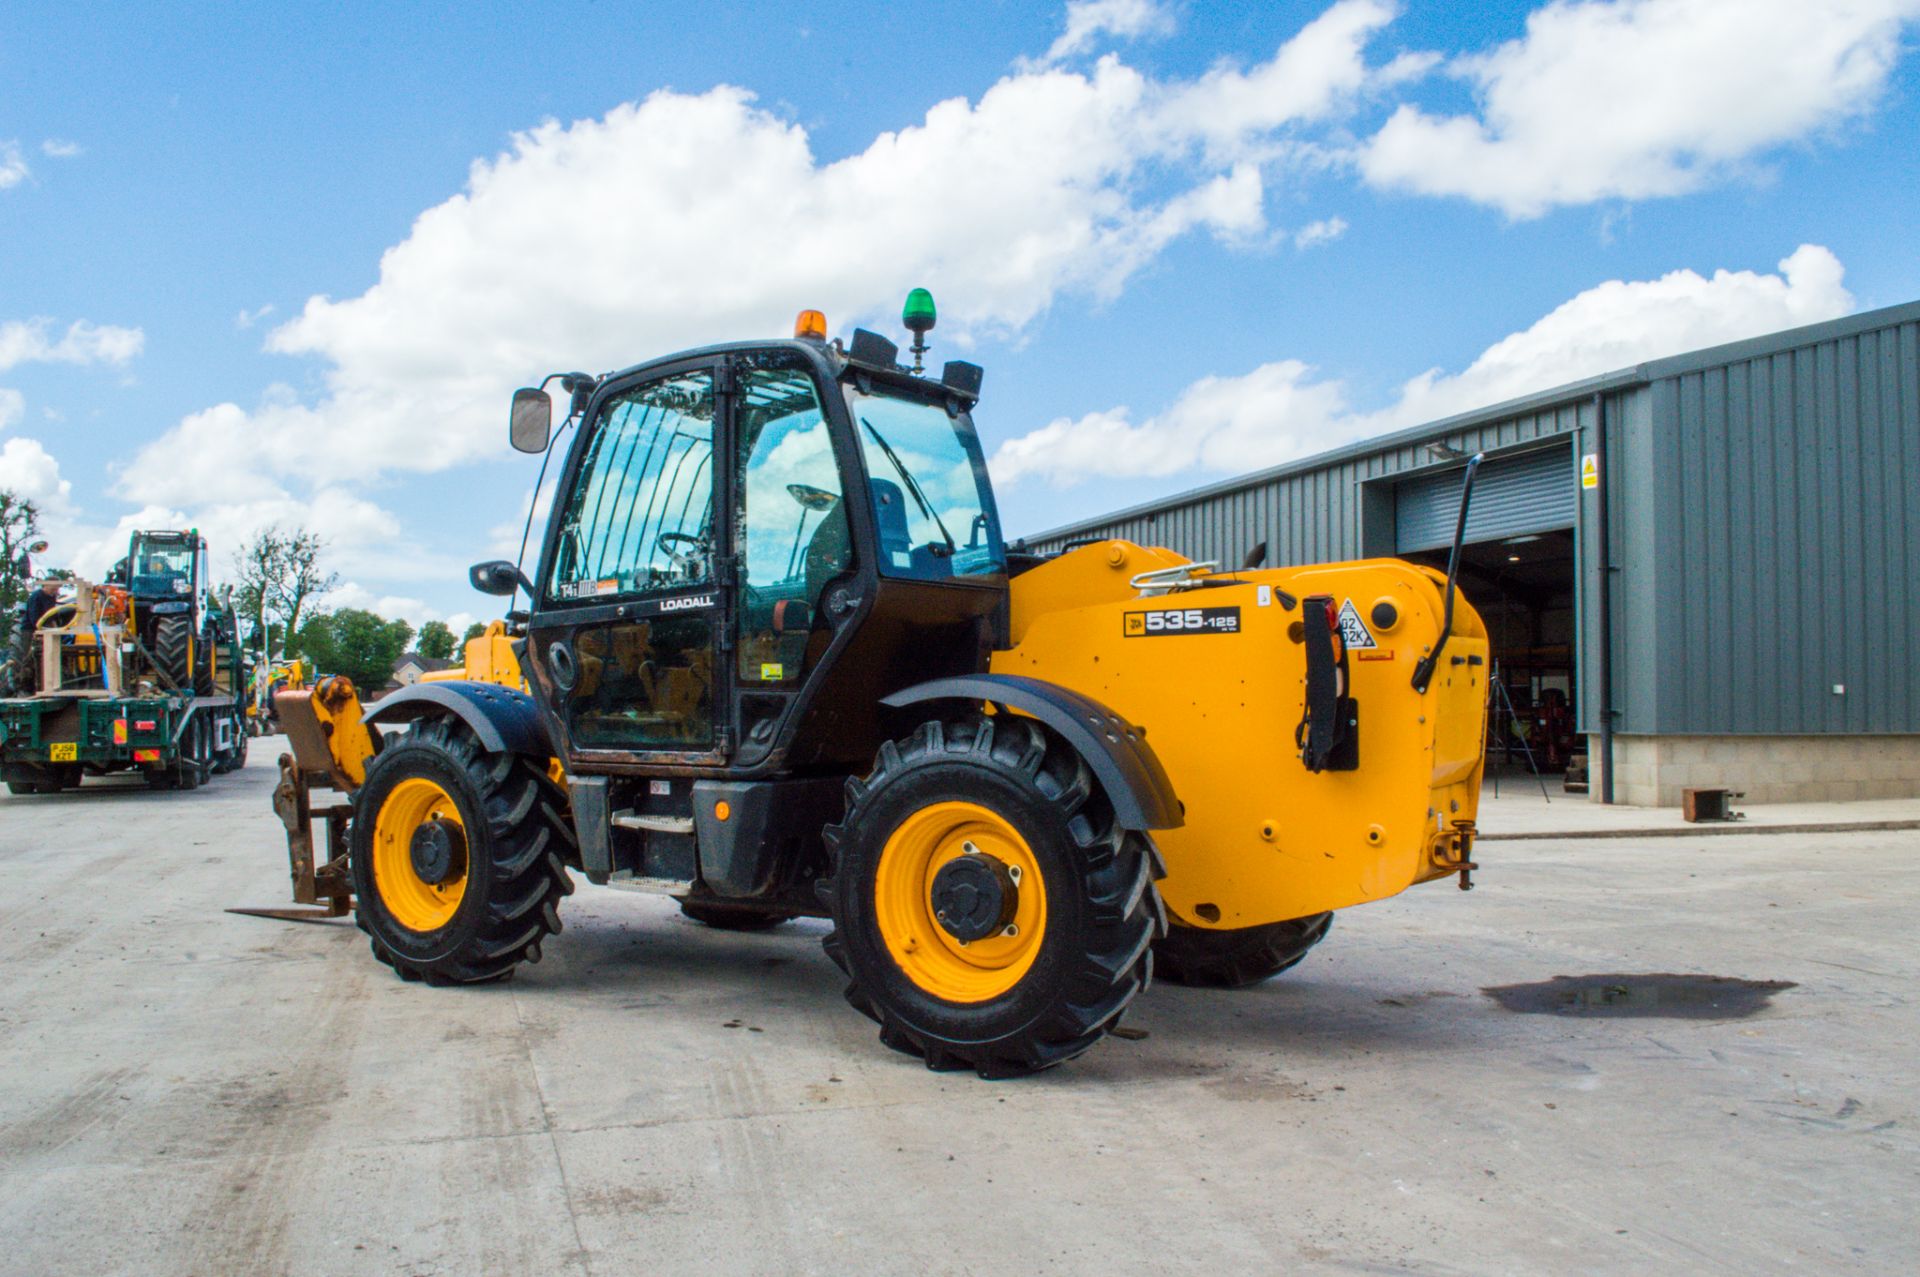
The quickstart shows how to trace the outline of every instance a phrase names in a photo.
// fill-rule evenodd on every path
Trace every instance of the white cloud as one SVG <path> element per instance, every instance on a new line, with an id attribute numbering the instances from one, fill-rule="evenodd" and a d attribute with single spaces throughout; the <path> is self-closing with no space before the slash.
<path id="1" fill-rule="evenodd" d="M 5 190 L 19 184 L 29 176 L 31 171 L 20 150 L 17 141 L 0 142 L 0 190 Z"/>
<path id="2" fill-rule="evenodd" d="M 27 362 L 123 365 L 140 353 L 145 343 L 142 329 L 94 324 L 85 320 L 74 321 L 58 339 L 51 336 L 52 321 L 43 317 L 29 320 L 0 323 L 0 372 Z"/>
<path id="3" fill-rule="evenodd" d="M 189 416 L 160 439 L 146 446 L 123 466 L 117 466 L 113 489 L 117 495 L 135 502 L 186 506 L 213 503 L 242 503 L 266 497 L 284 497 L 286 491 L 268 471 L 278 462 L 292 468 L 316 461 L 326 450 L 311 447 L 318 426 L 310 412 L 292 402 L 291 390 L 271 386 L 260 408 L 250 412 L 233 403 L 219 404 Z"/>
<path id="4" fill-rule="evenodd" d="M 1430 370 L 1406 382 L 1393 404 L 1373 412 L 1356 411 L 1341 380 L 1317 377 L 1313 368 L 1297 360 L 1279 359 L 1238 377 L 1207 377 L 1189 387 L 1168 410 L 1136 424 L 1125 407 L 1058 420 L 999 447 L 991 467 L 1002 484 L 1037 475 L 1062 488 L 1087 478 L 1164 476 L 1195 469 L 1231 473 L 1271 465 L 1397 429 L 1463 412 L 1656 358 L 1832 318 L 1854 309 L 1840 262 L 1823 246 L 1803 245 L 1779 264 L 1779 274 L 1719 270 L 1710 279 L 1685 269 L 1648 281 L 1609 281 L 1582 292 L 1528 327 L 1497 342 L 1457 375 Z"/>
<path id="5" fill-rule="evenodd" d="M 249 329 L 274 313 L 276 307 L 269 302 L 251 311 L 243 309 L 237 313 L 234 321 L 236 329 L 244 330 Z"/>
<path id="6" fill-rule="evenodd" d="M 15 436 L 0 446 L 0 489 L 7 489 L 19 497 L 36 502 L 45 515 L 63 514 L 70 506 L 71 482 L 62 478 L 57 461 L 38 440 Z"/>
<path id="7" fill-rule="evenodd" d="M 1174 24 L 1171 13 L 1155 0 L 1068 0 L 1065 27 L 1044 56 L 1044 63 L 1054 63 L 1085 50 L 1103 34 L 1124 38 L 1171 33 Z"/>
<path id="8" fill-rule="evenodd" d="M 1293 237 L 1295 248 L 1303 250 L 1329 243 L 1341 237 L 1348 228 L 1348 223 L 1338 216 L 1311 222 L 1297 230 Z"/>
<path id="9" fill-rule="evenodd" d="M 1453 63 L 1449 71 L 1473 85 L 1481 102 L 1478 115 L 1436 116 L 1403 104 L 1358 154 L 1361 171 L 1375 185 L 1474 199 L 1520 219 L 1537 216 L 1558 205 L 1683 194 L 1725 177 L 1771 149 L 1858 116 L 1878 102 L 1900 53 L 1902 23 L 1920 12 L 1920 0 L 1622 0 L 1611 3 L 1558 0 L 1529 15 L 1525 37 Z"/>
<path id="10" fill-rule="evenodd" d="M 413 625 L 416 634 L 425 620 L 438 619 L 440 614 L 422 599 L 383 593 L 368 588 L 355 581 L 348 581 L 316 600 L 319 606 L 328 612 L 348 608 L 373 612 L 387 619 L 404 619 Z"/>
<path id="11" fill-rule="evenodd" d="M 503 452 L 505 404 L 512 387 L 555 367 L 609 368 L 701 342 L 783 331 L 801 306 L 823 307 L 840 328 L 890 315 L 908 284 L 932 287 L 950 320 L 940 335 L 963 350 L 978 332 L 1018 332 L 1065 291 L 1109 299 L 1174 240 L 1198 231 L 1234 242 L 1257 241 L 1266 227 L 1262 162 L 1290 125 L 1335 111 L 1365 76 L 1365 39 L 1392 11 L 1379 0 L 1342 0 L 1262 63 L 1245 71 L 1221 68 L 1192 83 L 1156 83 L 1108 56 L 1085 74 L 1041 68 L 1007 75 L 973 103 L 958 98 L 935 105 L 918 125 L 878 136 L 864 151 L 824 164 L 812 153 L 806 130 L 755 106 L 748 92 L 725 86 L 697 96 L 663 92 L 571 125 L 550 121 L 514 137 L 507 152 L 473 165 L 465 192 L 420 215 L 407 238 L 383 255 L 378 283 L 353 299 L 314 298 L 267 337 L 269 350 L 323 359 L 326 392 L 311 404 L 278 403 L 249 416 L 261 476 L 294 482 L 308 460 L 294 440 L 323 438 L 364 473 L 437 470 Z M 211 426 L 196 413 L 153 453 L 165 457 Z M 243 423 L 226 421 L 219 430 L 238 438 Z"/>
<path id="12" fill-rule="evenodd" d="M 0 430 L 5 430 L 24 415 L 25 400 L 22 394 L 18 390 L 0 387 Z"/>
<path id="13" fill-rule="evenodd" d="M 49 138 L 44 140 L 41 145 L 42 153 L 51 158 L 71 158 L 83 154 L 83 147 L 76 142 L 63 139 Z"/>
<path id="14" fill-rule="evenodd" d="M 1294 121 L 1320 119 L 1349 102 L 1382 72 L 1370 69 L 1363 55 L 1369 39 L 1393 19 L 1397 7 L 1388 0 L 1339 0 L 1282 46 L 1273 58 L 1246 71 L 1222 64 L 1190 84 L 1170 86 L 1154 123 L 1163 134 L 1179 142 L 1200 141 L 1217 153 L 1242 154 L 1251 140 L 1259 152 L 1272 152 L 1273 142 L 1264 140 L 1268 133 Z"/>

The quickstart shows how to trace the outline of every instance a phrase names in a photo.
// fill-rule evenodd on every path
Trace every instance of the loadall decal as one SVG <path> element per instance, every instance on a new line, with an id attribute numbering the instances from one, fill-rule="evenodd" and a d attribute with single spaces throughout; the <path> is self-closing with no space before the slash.
<path id="1" fill-rule="evenodd" d="M 1168 609 L 1124 613 L 1123 634 L 1127 638 L 1191 634 L 1234 634 L 1240 632 L 1240 607 Z"/>

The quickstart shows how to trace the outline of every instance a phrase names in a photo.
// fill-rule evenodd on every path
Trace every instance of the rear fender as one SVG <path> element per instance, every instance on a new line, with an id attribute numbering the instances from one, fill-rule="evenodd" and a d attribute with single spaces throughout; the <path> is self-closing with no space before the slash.
<path id="1" fill-rule="evenodd" d="M 465 679 L 416 684 L 382 698 L 363 717 L 367 725 L 408 722 L 431 716 L 452 715 L 466 724 L 489 752 L 521 754 L 544 762 L 554 756 L 551 744 L 532 697 L 517 689 L 493 683 Z"/>
<path id="2" fill-rule="evenodd" d="M 882 705 L 897 709 L 944 701 L 996 704 L 1035 718 L 1054 731 L 1084 759 L 1114 807 L 1116 819 L 1125 828 L 1140 830 L 1173 829 L 1184 824 L 1183 811 L 1167 773 L 1142 733 L 1095 699 L 1043 680 L 1017 675 L 980 674 L 939 679 L 913 686 L 882 699 Z"/>

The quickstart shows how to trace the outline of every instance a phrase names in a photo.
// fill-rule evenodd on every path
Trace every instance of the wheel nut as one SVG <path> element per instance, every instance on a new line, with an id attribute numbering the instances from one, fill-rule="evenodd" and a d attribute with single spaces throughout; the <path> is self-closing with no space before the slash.
<path id="1" fill-rule="evenodd" d="M 1018 925 L 1010 923 L 1003 930 L 1002 935 L 1008 937 L 1017 937 L 1019 933 Z"/>

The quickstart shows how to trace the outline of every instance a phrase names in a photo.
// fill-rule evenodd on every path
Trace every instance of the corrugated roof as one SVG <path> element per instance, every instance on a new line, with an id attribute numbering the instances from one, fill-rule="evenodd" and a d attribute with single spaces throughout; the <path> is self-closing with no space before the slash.
<path id="1" fill-rule="evenodd" d="M 1372 454 L 1444 439 L 1450 434 L 1614 390 L 1775 352 L 1832 340 L 1920 319 L 1920 300 L 1662 358 L 1358 442 L 1343 447 L 1060 526 L 1020 538 L 1027 541 L 1050 541 L 1132 517 L 1175 509 Z"/>

